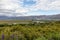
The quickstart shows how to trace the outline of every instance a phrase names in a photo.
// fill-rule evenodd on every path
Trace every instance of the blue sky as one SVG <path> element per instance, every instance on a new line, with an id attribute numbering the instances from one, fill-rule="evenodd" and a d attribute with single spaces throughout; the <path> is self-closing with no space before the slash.
<path id="1" fill-rule="evenodd" d="M 25 16 L 38 15 L 49 15 L 60 14 L 60 0 L 0 0 L 0 15 L 13 16 Z"/>
<path id="2" fill-rule="evenodd" d="M 36 4 L 36 1 L 31 0 L 27 1 L 29 0 L 23 0 L 23 7 L 28 7 L 33 5 Z"/>

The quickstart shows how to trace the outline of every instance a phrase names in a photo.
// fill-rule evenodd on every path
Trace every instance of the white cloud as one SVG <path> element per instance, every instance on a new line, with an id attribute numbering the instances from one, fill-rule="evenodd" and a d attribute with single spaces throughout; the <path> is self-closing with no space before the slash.
<path id="1" fill-rule="evenodd" d="M 0 0 L 0 15 L 13 16 L 21 15 L 22 14 L 26 12 L 28 11 L 26 9 L 22 9 L 21 6 L 21 2 L 20 5 L 18 0 Z M 10 12 L 10 10 L 11 10 L 11 11 Z M 13 11 L 14 11 L 14 12 L 13 13 Z"/>
<path id="2" fill-rule="evenodd" d="M 1 6 L 2 4 L 1 8 L 6 9 L 15 9 L 19 7 L 18 3 L 11 2 L 13 1 L 11 0 L 4 0 L 0 1 Z"/>
<path id="3" fill-rule="evenodd" d="M 24 13 L 29 12 L 29 10 L 25 8 L 18 8 L 20 9 L 16 9 L 16 13 Z"/>
<path id="4" fill-rule="evenodd" d="M 23 0 L 0 0 L 0 11 L 1 9 L 6 9 L 6 10 L 8 14 L 5 14 L 8 15 L 9 14 L 9 15 L 13 15 L 13 14 L 20 15 L 25 13 L 27 13 L 32 11 L 37 11 L 37 10 L 45 10 L 46 11 L 46 10 L 60 10 L 60 0 L 33 0 L 33 1 L 36 1 L 36 4 L 35 5 L 29 6 L 28 7 L 23 7 Z M 13 10 L 13 11 L 11 11 L 10 13 L 8 13 L 8 10 Z M 1 11 L 4 12 L 3 10 Z M 13 12 L 12 14 L 11 12 Z M 3 15 L 4 13 L 2 13 Z M 1 12 L 0 13 L 1 14 Z M 29 1 L 29 0 L 28 0 Z M 14 12 L 13 11 L 14 11 Z"/>
<path id="5" fill-rule="evenodd" d="M 52 2 L 50 5 L 49 3 L 50 8 L 48 9 L 56 10 L 60 10 L 60 1 L 56 1 Z"/>
<path id="6" fill-rule="evenodd" d="M 37 4 L 34 6 L 30 8 L 34 8 L 32 9 L 36 10 L 34 9 L 39 10 L 60 10 L 60 0 L 52 0 L 54 1 L 50 0 L 37 0 Z"/>

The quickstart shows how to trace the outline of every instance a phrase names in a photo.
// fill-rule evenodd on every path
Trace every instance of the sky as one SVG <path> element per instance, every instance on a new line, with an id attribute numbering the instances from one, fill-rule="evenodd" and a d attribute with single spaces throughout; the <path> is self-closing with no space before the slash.
<path id="1" fill-rule="evenodd" d="M 49 15 L 60 14 L 60 0 L 0 0 L 0 17 L 1 15 L 6 16 L 26 16 L 39 15 Z"/>

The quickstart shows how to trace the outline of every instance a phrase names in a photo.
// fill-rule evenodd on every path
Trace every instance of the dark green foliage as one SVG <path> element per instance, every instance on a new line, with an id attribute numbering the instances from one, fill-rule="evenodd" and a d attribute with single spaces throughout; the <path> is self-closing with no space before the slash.
<path id="1" fill-rule="evenodd" d="M 51 21 L 53 22 L 43 23 L 36 23 L 22 24 L 0 24 L 0 40 L 60 40 L 60 21 Z"/>

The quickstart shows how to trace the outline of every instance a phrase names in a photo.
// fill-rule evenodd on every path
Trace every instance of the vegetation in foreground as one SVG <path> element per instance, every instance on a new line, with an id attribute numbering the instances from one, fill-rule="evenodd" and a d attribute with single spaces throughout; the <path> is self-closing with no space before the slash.
<path id="1" fill-rule="evenodd" d="M 60 21 L 51 21 L 53 22 L 45 23 L 35 23 L 31 24 L 33 23 L 27 24 L 14 24 L 10 25 L 6 24 L 0 24 L 0 40 L 60 40 Z"/>

